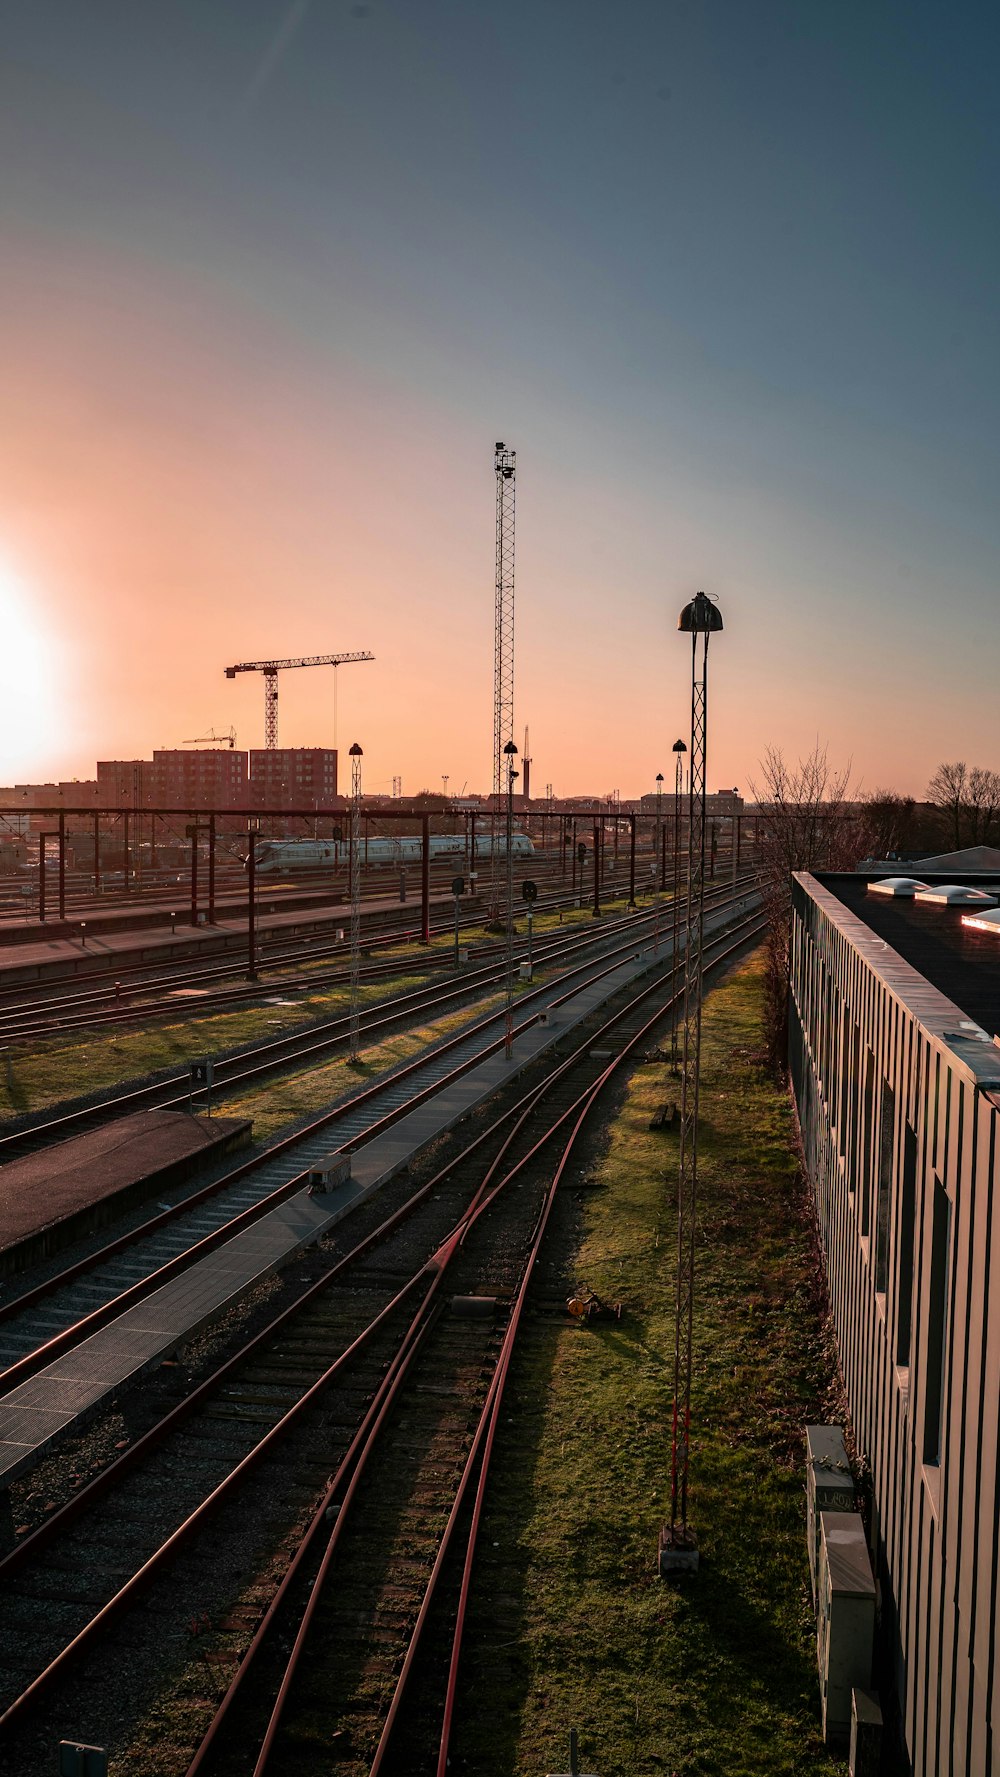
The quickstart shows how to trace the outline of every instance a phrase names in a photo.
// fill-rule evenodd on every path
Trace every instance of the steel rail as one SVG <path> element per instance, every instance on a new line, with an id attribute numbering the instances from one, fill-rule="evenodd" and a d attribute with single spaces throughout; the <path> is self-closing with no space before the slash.
<path id="1" fill-rule="evenodd" d="M 74 1662 L 148 1586 L 215 1511 L 316 1402 L 326 1387 L 367 1343 L 389 1317 L 426 1280 L 428 1290 L 396 1356 L 403 1357 L 416 1328 L 424 1320 L 424 1303 L 438 1292 L 441 1278 L 472 1224 L 518 1174 L 530 1159 L 572 1112 L 562 1114 L 525 1157 L 487 1193 L 486 1184 L 496 1167 L 492 1167 L 473 1198 L 473 1207 L 468 1207 L 431 1259 L 425 1262 L 299 1399 L 126 1582 L 30 1684 L 0 1713 L 0 1734 L 7 1735 Z M 634 1009 L 634 999 L 601 1028 L 620 1021 Z M 669 1008 L 669 1000 L 649 1022 L 658 1023 Z M 384 1424 L 385 1406 L 373 1423 Z M 647 986 L 638 999 L 646 999 L 654 989 Z M 527 1096 L 533 1102 L 539 1095 L 539 1088 Z M 0 1571 L 12 1572 L 15 1562 Z M 357 1438 L 350 1448 L 359 1448 Z"/>
<path id="2" fill-rule="evenodd" d="M 446 1777 L 457 1690 L 457 1682 L 476 1547 L 505 1387 L 529 1289 L 553 1204 L 583 1126 L 608 1084 L 674 1006 L 675 994 L 625 1041 L 621 1051 L 555 1124 L 553 1131 L 578 1112 L 547 1191 L 506 1333 L 493 1385 L 481 1417 L 474 1446 L 470 1451 L 400 1673 L 369 1777 L 379 1777 L 415 1659 L 423 1638 L 433 1598 L 478 1459 L 478 1445 L 483 1449 L 468 1535 L 457 1612 L 453 1634 L 436 1770 L 438 1777 Z M 715 971 L 746 945 L 749 935 L 744 935 L 713 957 L 709 967 Z M 752 936 L 765 929 L 762 917 L 754 918 Z"/>
<path id="3" fill-rule="evenodd" d="M 175 995 L 198 983 L 230 979 L 243 968 L 239 954 L 221 961 L 188 969 L 166 967 L 126 986 L 127 1002 L 122 1003 L 119 979 L 94 987 L 87 977 L 77 977 L 81 989 L 45 1000 L 0 1007 L 0 1042 L 10 1043 L 100 1026 L 142 1021 L 178 1012 Z M 348 980 L 346 967 L 317 973 L 303 980 L 271 976 L 267 982 L 244 984 L 199 995 L 198 1012 L 259 999 L 275 991 L 303 991 Z M 330 957 L 346 957 L 344 941 L 313 943 L 303 937 L 295 949 L 268 950 L 263 960 L 269 969 L 296 968 Z M 394 929 L 385 938 L 376 933 L 365 935 L 364 949 L 385 951 L 418 940 L 417 928 L 401 933 Z M 406 958 L 405 969 L 421 972 L 450 967 L 450 953 L 443 950 Z M 361 970 L 365 982 L 400 974 L 400 960 L 388 957 Z M 535 905 L 539 912 L 559 912 L 572 902 L 572 896 L 544 894 Z M 469 947 L 471 954 L 487 957 L 501 951 L 503 946 L 480 943 Z M 452 936 L 451 918 L 431 923 L 432 934 Z M 545 944 L 557 934 L 542 934 L 535 945 L 535 954 L 543 954 Z M 116 977 L 148 965 L 114 965 Z M 623 918 L 605 923 L 604 932 L 623 922 Z M 519 955 L 527 949 L 521 941 L 515 947 Z M 157 991 L 167 997 L 151 998 Z"/>
<path id="4" fill-rule="evenodd" d="M 147 1237 L 209 1198 L 227 1190 L 257 1169 L 378 1096 L 501 1019 L 500 1012 L 484 1017 L 311 1122 L 159 1215 L 0 1307 L 0 1323 L 29 1310 L 34 1304 Z M 4 1394 L 78 1344 L 267 1213 L 304 1186 L 309 1172 L 303 1170 L 172 1258 L 17 1359 L 0 1374 L 0 1389 Z M 496 1038 L 443 1076 L 418 1090 L 351 1140 L 351 1150 L 359 1148 L 501 1048 L 503 1038 Z M 568 972 L 565 980 L 593 970 L 597 960 L 606 965 L 589 977 L 596 980 L 620 967 L 620 951 L 608 962 L 602 957 Z M 549 1003 L 555 1007 L 573 997 L 580 987 L 568 989 Z M 535 1021 L 533 1016 L 518 1024 L 518 1035 Z M 537 998 L 548 989 L 542 987 L 524 999 Z"/>
<path id="5" fill-rule="evenodd" d="M 457 1227 L 477 1204 L 527 1118 L 556 1082 L 580 1060 L 579 1052 L 569 1057 L 455 1155 L 401 1205 L 282 1310 L 143 1435 L 32 1532 L 0 1558 L 0 1586 L 88 1510 L 245 1363 L 364 1256 L 388 1238 L 454 1172 L 463 1165 L 507 1123 L 513 1124 L 485 1173 Z M 604 1022 L 596 1034 L 598 1039 L 631 1010 L 631 1005 Z M 593 1034 L 584 1040 L 587 1048 L 595 1039 Z"/>
<path id="6" fill-rule="evenodd" d="M 426 1272 L 426 1267 L 415 1274 L 345 1350 L 196 1508 L 57 1656 L 0 1715 L 0 1735 L 6 1734 L 95 1639 L 149 1584 L 243 1480 L 283 1438 L 392 1313 L 412 1294 Z"/>
<path id="7" fill-rule="evenodd" d="M 427 1302 L 437 1294 L 443 1276 L 475 1211 L 468 1207 L 432 1257 L 425 1261 L 333 1363 L 196 1508 L 40 1674 L 0 1713 L 0 1735 L 6 1734 L 68 1668 L 147 1586 L 185 1543 L 204 1525 L 205 1521 L 298 1421 L 340 1371 L 367 1343 L 389 1316 L 416 1290 L 423 1279 L 428 1281 L 427 1294 L 392 1363 L 402 1356 L 422 1319 Z M 18 1562 L 16 1549 L 0 1565 L 0 1574 L 9 1574 L 28 1557 L 24 1555 Z M 109 1487 L 97 1485 L 104 1479 L 98 1476 L 86 1491 L 90 1503 Z M 45 1543 L 43 1525 L 28 1541 L 36 1553 Z M 169 1417 L 172 1426 L 182 1415 L 177 1409 L 193 1410 L 187 1403 L 179 1403 Z M 479 1208 L 485 1186 L 480 1184 L 472 1203 Z M 438 1180 L 431 1180 L 417 1195 L 424 1198 Z M 209 1382 L 215 1382 L 234 1365 L 225 1365 Z M 76 1513 L 63 1507 L 67 1514 L 59 1526 L 64 1527 Z M 301 1301 L 291 1305 L 285 1315 L 301 1311 Z M 489 1194 L 493 1197 L 510 1181 L 506 1179 Z M 274 1325 L 257 1338 L 274 1337 Z M 124 1471 L 116 1463 L 113 1467 L 117 1479 Z M 320 1292 L 316 1284 L 308 1292 L 310 1297 Z M 320 1287 L 327 1287 L 329 1278 L 317 1280 Z M 152 1446 L 143 1439 L 143 1455 Z M 238 1361 L 245 1361 L 246 1350 L 240 1350 Z M 382 1232 L 376 1230 L 368 1245 Z M 154 1435 L 160 1432 L 160 1427 L 150 1428 Z M 353 1262 L 357 1253 L 346 1256 Z M 456 1157 L 452 1167 L 464 1156 Z"/>
<path id="8" fill-rule="evenodd" d="M 517 1122 L 493 1161 L 467 1210 L 429 1263 L 440 1263 L 442 1276 L 474 1224 L 575 1113 L 577 1118 L 540 1211 L 515 1306 L 439 1549 L 372 1769 L 375 1777 L 387 1746 L 439 1576 L 484 1438 L 491 1454 L 501 1398 L 532 1273 L 554 1199 L 582 1125 L 594 1103 L 615 1072 L 673 1008 L 672 994 L 628 1041 L 618 1057 L 551 1124 L 495 1186 L 488 1188 L 515 1136 L 537 1104 L 605 1033 L 628 1017 L 664 984 L 661 980 L 634 997 L 586 1039 L 579 1052 L 568 1058 L 506 1115 L 517 1115 Z M 317 1535 L 349 1465 L 345 1457 L 306 1534 L 239 1665 L 185 1776 L 200 1777 L 224 1723 L 245 1683 L 307 1552 Z M 319 1570 L 310 1586 L 309 1597 L 275 1701 L 253 1777 L 263 1777 L 276 1746 L 278 1730 L 326 1578 L 362 1474 L 358 1466 L 342 1503 Z M 759 914 L 744 922 L 743 934 L 733 942 L 731 932 L 719 935 L 709 948 L 726 943 L 710 965 L 714 970 L 743 947 L 763 929 Z M 363 1461 L 372 1453 L 392 1400 L 371 1424 Z M 473 1525 L 478 1530 L 485 1480 L 481 1474 Z M 467 1159 L 472 1147 L 451 1161 L 445 1171 Z"/>
<path id="9" fill-rule="evenodd" d="M 244 934 L 237 930 L 229 934 L 235 940 L 229 950 L 199 959 L 188 955 L 156 963 L 147 958 L 128 962 L 128 951 L 119 959 L 112 953 L 86 952 L 88 962 L 102 961 L 109 975 L 117 977 L 144 971 L 149 985 L 164 984 L 187 965 L 181 980 L 212 979 L 239 970 Z M 313 934 L 303 933 L 298 938 L 279 927 L 264 927 L 262 935 L 269 953 L 268 962 L 271 967 L 284 960 L 295 961 L 298 953 L 291 949 L 274 954 L 275 948 L 284 945 L 311 946 L 315 956 L 333 955 L 346 947 L 329 939 L 329 928 L 343 922 L 349 909 L 337 903 Z M 364 947 L 384 949 L 421 940 L 421 926 L 389 923 L 364 932 Z M 113 982 L 98 983 L 99 970 L 93 970 L 52 980 L 66 986 L 79 985 L 81 999 L 90 994 L 106 997 L 114 991 Z M 543 889 L 538 904 L 554 910 L 574 904 L 574 898 L 561 875 L 553 886 Z M 0 1002 L 19 999 L 45 989 L 48 984 L 43 977 L 29 982 L 4 985 L 0 969 Z M 440 936 L 450 932 L 453 920 L 449 917 L 432 920 L 431 931 Z M 137 928 L 135 936 L 140 939 L 144 929 L 150 936 L 161 928 Z M 307 915 L 310 909 L 290 909 Z M 212 934 L 213 928 L 198 928 L 203 932 Z M 4 947 L 0 933 L 0 950 Z"/>
<path id="10" fill-rule="evenodd" d="M 40 1138 L 62 1139 L 76 1129 L 103 1123 L 138 1109 L 188 1107 L 192 1101 L 187 1074 L 173 1074 L 0 1136 L 0 1159 L 20 1148 L 37 1145 Z M 314 1022 L 301 1030 L 243 1048 L 215 1061 L 216 1086 L 237 1086 L 329 1048 L 349 1037 L 349 1017 L 344 1016 Z M 372 1015 L 384 1010 L 385 1005 L 396 1006 L 396 1021 L 409 1012 L 469 996 L 470 990 L 490 985 L 504 975 L 502 965 L 486 964 L 479 969 L 411 991 L 370 1008 Z M 653 917 L 648 908 L 610 926 L 562 936 L 545 954 L 548 962 L 602 942 L 619 927 L 635 929 Z M 716 905 L 723 904 L 732 893 L 727 886 Z M 381 1020 L 366 1028 L 381 1029 Z"/>
<path id="11" fill-rule="evenodd" d="M 502 1020 L 502 1011 L 481 1018 L 328 1111 L 166 1211 L 18 1297 L 0 1305 L 0 1323 L 28 1310 L 38 1301 L 174 1220 L 210 1197 L 220 1194 L 281 1153 L 291 1151 L 317 1132 L 395 1087 L 398 1083 Z M 0 1389 L 5 1393 L 86 1338 L 267 1213 L 304 1186 L 309 1172 L 305 1169 L 134 1284 L 91 1311 L 0 1372 Z M 351 1151 L 369 1141 L 497 1051 L 504 1044 L 501 1037 L 477 1050 L 474 1054 L 376 1120 L 351 1141 Z M 616 951 L 566 971 L 564 982 L 584 974 L 596 981 L 620 966 L 622 950 L 632 952 L 632 942 Z M 522 1006 L 550 991 L 550 983 L 523 997 Z M 549 1003 L 557 1006 L 580 990 L 577 985 Z M 536 1021 L 534 1014 L 517 1025 L 518 1035 Z"/>

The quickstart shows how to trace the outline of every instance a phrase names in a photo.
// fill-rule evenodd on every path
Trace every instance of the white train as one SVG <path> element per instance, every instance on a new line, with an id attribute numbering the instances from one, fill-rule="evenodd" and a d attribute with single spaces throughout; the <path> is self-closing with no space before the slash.
<path id="1" fill-rule="evenodd" d="M 303 871 L 346 870 L 349 864 L 349 844 L 345 841 L 304 839 L 273 842 L 260 840 L 255 846 L 255 868 L 258 873 L 280 874 Z M 362 869 L 399 868 L 409 864 L 419 864 L 422 856 L 422 838 L 417 836 L 363 838 L 360 845 Z M 460 865 L 466 857 L 466 841 L 462 835 L 430 835 L 430 862 L 453 859 Z M 534 854 L 534 845 L 526 834 L 514 833 L 510 842 L 513 857 L 526 857 Z M 475 836 L 475 855 L 477 859 L 490 858 L 492 846 L 490 834 Z M 500 837 L 498 850 L 506 856 L 506 840 Z"/>

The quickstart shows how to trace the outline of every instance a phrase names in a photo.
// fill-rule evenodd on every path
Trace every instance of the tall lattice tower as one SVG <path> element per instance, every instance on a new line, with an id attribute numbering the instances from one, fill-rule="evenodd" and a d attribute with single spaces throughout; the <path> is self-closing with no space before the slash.
<path id="1" fill-rule="evenodd" d="M 502 888 L 507 874 L 499 862 L 501 837 L 504 833 L 504 802 L 508 788 L 503 747 L 513 739 L 514 713 L 514 602 L 516 453 L 499 440 L 495 445 L 496 504 L 496 541 L 493 784 L 491 834 L 490 913 L 493 920 L 500 918 L 502 908 Z"/>
<path id="2" fill-rule="evenodd" d="M 698 1176 L 698 1128 L 702 1010 L 706 830 L 707 744 L 707 660 L 710 635 L 723 629 L 721 612 L 702 591 L 682 611 L 677 628 L 692 637 L 691 729 L 688 832 L 688 872 L 684 954 L 681 1066 L 682 1070 L 677 1211 L 677 1273 L 675 1311 L 674 1390 L 672 1438 L 671 1519 L 661 1532 L 659 1560 L 661 1573 L 694 1569 L 698 1562 L 698 1542 L 688 1521 L 688 1499 Z"/>

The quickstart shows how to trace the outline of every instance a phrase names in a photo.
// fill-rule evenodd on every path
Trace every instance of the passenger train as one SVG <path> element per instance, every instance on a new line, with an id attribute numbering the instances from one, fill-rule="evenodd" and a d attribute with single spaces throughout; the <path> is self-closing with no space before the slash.
<path id="1" fill-rule="evenodd" d="M 276 842 L 258 841 L 255 848 L 255 868 L 257 872 L 276 874 L 303 871 L 345 870 L 349 867 L 350 847 L 347 841 L 302 839 Z M 362 838 L 360 845 L 362 869 L 399 868 L 412 863 L 419 864 L 422 857 L 422 838 L 416 836 Z M 463 864 L 467 854 L 466 839 L 461 835 L 431 835 L 429 839 L 430 862 L 453 860 Z M 515 832 L 510 840 L 513 857 L 528 857 L 534 854 L 534 845 L 527 835 Z M 476 835 L 475 859 L 489 859 L 492 848 L 491 836 Z M 506 841 L 502 836 L 497 844 L 500 855 L 506 855 Z"/>

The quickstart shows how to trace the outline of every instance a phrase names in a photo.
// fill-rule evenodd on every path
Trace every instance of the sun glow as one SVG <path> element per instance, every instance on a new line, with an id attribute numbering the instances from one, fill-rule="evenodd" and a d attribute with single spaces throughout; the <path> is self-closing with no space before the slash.
<path id="1" fill-rule="evenodd" d="M 0 559 L 0 648 L 3 656 L 2 707 L 0 714 L 0 784 L 11 785 L 17 778 L 38 777 L 38 760 L 51 756 L 59 741 L 57 717 L 57 666 L 55 651 L 45 634 L 29 591 L 9 563 Z"/>

